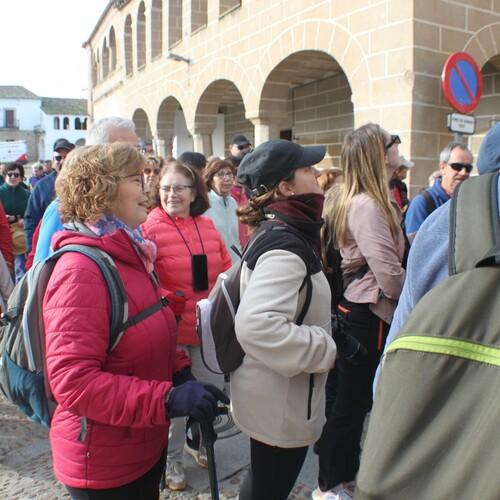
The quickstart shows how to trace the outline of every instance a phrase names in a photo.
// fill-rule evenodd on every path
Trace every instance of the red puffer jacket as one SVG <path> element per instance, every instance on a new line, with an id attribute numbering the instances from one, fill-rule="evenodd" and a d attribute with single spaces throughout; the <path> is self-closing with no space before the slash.
<path id="1" fill-rule="evenodd" d="M 164 397 L 172 385 L 172 374 L 191 364 L 186 355 L 176 347 L 177 337 L 175 319 L 170 309 L 165 308 L 127 330 L 111 354 L 106 356 L 109 337 L 111 306 L 108 287 L 97 265 L 86 256 L 69 252 L 60 258 L 49 281 L 43 307 L 46 341 L 48 378 L 55 397 L 59 404 L 52 420 L 50 435 L 55 475 L 64 484 L 79 488 L 105 489 L 127 484 L 147 472 L 159 459 L 167 443 L 169 423 L 165 416 Z M 107 252 L 114 260 L 128 295 L 129 318 L 136 315 L 160 299 L 160 291 L 147 272 L 128 234 L 121 229 L 110 235 L 95 237 L 67 231 L 57 233 L 53 241 L 55 250 L 70 243 L 80 243 L 101 248 Z M 78 442 L 82 416 L 87 417 L 87 432 L 84 442 Z"/>
<path id="2" fill-rule="evenodd" d="M 158 250 L 155 268 L 163 288 L 170 291 L 182 291 L 187 299 L 185 310 L 179 323 L 178 344 L 199 345 L 196 333 L 196 302 L 207 297 L 214 285 L 219 274 L 229 268 L 232 262 L 221 237 L 211 220 L 206 216 L 189 217 L 185 220 L 175 217 L 172 221 L 163 208 L 157 207 L 149 213 L 147 221 L 141 227 L 144 237 L 153 241 L 157 244 Z M 209 290 L 199 292 L 193 290 L 191 254 L 203 254 L 207 254 Z"/>

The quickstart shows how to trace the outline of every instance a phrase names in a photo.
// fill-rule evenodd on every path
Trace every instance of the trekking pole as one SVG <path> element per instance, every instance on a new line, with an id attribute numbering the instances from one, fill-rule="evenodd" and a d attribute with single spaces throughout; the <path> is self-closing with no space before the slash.
<path id="1" fill-rule="evenodd" d="M 201 433 L 201 443 L 207 450 L 208 468 L 212 500 L 219 500 L 218 482 L 216 468 L 214 446 L 215 442 L 217 439 L 217 434 L 214 428 L 213 422 L 209 421 L 203 421 L 199 422 Z M 226 407 L 218 406 L 218 414 L 227 414 L 228 411 Z"/>
<path id="2" fill-rule="evenodd" d="M 217 438 L 217 435 L 214 429 L 213 423 L 208 421 L 201 421 L 200 425 L 202 440 L 202 444 L 207 450 L 208 468 L 212 500 L 219 500 L 218 482 L 216 469 L 214 448 L 214 444 Z"/>

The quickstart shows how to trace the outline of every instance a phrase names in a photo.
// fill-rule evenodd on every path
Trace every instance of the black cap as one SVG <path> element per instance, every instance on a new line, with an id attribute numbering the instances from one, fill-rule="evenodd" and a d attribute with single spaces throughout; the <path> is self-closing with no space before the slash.
<path id="1" fill-rule="evenodd" d="M 260 195 L 265 193 L 283 179 L 287 177 L 296 169 L 317 164 L 324 158 L 326 151 L 325 146 L 308 146 L 304 147 L 298 144 L 285 140 L 272 140 L 264 143 L 259 146 L 244 157 L 239 166 L 237 176 L 237 181 L 251 189 L 254 196 Z"/>
<path id="2" fill-rule="evenodd" d="M 251 144 L 244 135 L 235 135 L 231 140 L 230 144 L 235 144 L 238 146 L 250 145 Z"/>
<path id="3" fill-rule="evenodd" d="M 58 139 L 54 144 L 53 150 L 56 151 L 60 149 L 66 149 L 69 151 L 73 150 L 75 147 L 75 145 L 65 139 Z"/>

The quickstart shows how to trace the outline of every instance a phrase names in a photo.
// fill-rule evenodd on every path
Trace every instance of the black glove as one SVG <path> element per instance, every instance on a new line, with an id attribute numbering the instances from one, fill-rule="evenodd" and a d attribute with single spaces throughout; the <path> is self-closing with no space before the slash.
<path id="1" fill-rule="evenodd" d="M 229 404 L 230 400 L 228 396 L 214 385 L 208 382 L 188 381 L 183 384 L 170 390 L 165 403 L 167 417 L 171 419 L 176 417 L 189 416 L 199 421 L 207 421 L 212 422 L 218 413 L 217 402 L 220 401 L 225 404 Z"/>
<path id="2" fill-rule="evenodd" d="M 349 325 L 342 316 L 334 312 L 331 317 L 332 331 L 332 336 L 337 346 L 337 352 L 339 357 L 355 365 L 360 365 L 366 362 L 368 358 L 368 350 L 354 337 L 348 333 Z"/>
<path id="3" fill-rule="evenodd" d="M 174 387 L 180 386 L 181 385 L 188 381 L 196 381 L 196 379 L 192 373 L 190 367 L 187 367 L 175 373 L 174 374 L 172 378 L 173 383 Z"/>

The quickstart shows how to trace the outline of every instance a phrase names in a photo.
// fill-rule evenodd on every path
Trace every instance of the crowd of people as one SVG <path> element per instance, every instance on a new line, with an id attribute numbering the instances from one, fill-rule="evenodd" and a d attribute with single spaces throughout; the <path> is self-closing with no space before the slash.
<path id="1" fill-rule="evenodd" d="M 186 417 L 211 421 L 221 405 L 231 404 L 234 422 L 250 439 L 251 465 L 240 492 L 240 500 L 286 500 L 294 486 L 310 446 L 315 444 L 319 465 L 318 486 L 311 496 L 315 500 L 343 500 L 354 498 L 361 453 L 360 442 L 365 419 L 373 403 L 372 385 L 388 338 L 396 335 L 410 309 L 408 295 L 412 292 L 405 283 L 408 254 L 411 273 L 419 274 L 410 249 L 414 239 L 425 251 L 425 261 L 431 261 L 424 220 L 448 200 L 473 169 L 473 155 L 462 143 L 452 142 L 441 151 L 438 174 L 431 186 L 410 200 L 405 178 L 414 165 L 399 153 L 400 138 L 376 124 L 366 124 L 345 135 L 339 168 L 317 169 L 327 153 L 323 146 L 304 146 L 285 140 L 269 140 L 252 150 L 250 141 L 240 133 L 232 138 L 227 158 L 205 158 L 201 153 L 185 152 L 177 158 L 158 156 L 150 142 L 139 142 L 132 121 L 114 117 L 99 120 L 90 127 L 86 146 L 77 147 L 63 139 L 56 141 L 50 168 L 41 161 L 32 166 L 33 176 L 26 181 L 24 166 L 15 162 L 3 167 L 0 194 L 0 307 L 3 312 L 14 285 L 30 267 L 65 245 L 76 243 L 99 248 L 111 256 L 125 285 L 130 318 L 166 296 L 169 306 L 127 328 L 113 352 L 107 351 L 112 306 L 105 281 L 96 264 L 82 254 L 66 253 L 57 262 L 43 303 L 48 377 L 58 405 L 50 431 L 55 474 L 75 499 L 158 499 L 161 474 L 168 488 L 179 491 L 187 487 L 182 455 L 186 450 L 201 467 L 208 467 L 205 448 L 193 449 L 186 443 Z M 241 301 L 235 320 L 235 333 L 246 355 L 241 366 L 229 375 L 230 392 L 224 376 L 211 373 L 203 363 L 196 331 L 196 302 L 208 296 L 219 275 L 239 260 L 248 241 L 260 235 L 243 260 L 240 285 Z M 325 275 L 324 245 L 334 248 L 341 257 L 342 291 L 338 304 L 332 301 L 333 287 Z M 349 359 L 331 334 L 342 323 L 350 340 L 363 348 L 363 361 Z M 442 280 L 447 241 L 439 245 Z M 497 164 L 491 166 L 483 153 L 482 170 L 498 170 Z M 397 309 L 401 294 L 405 311 Z"/>

